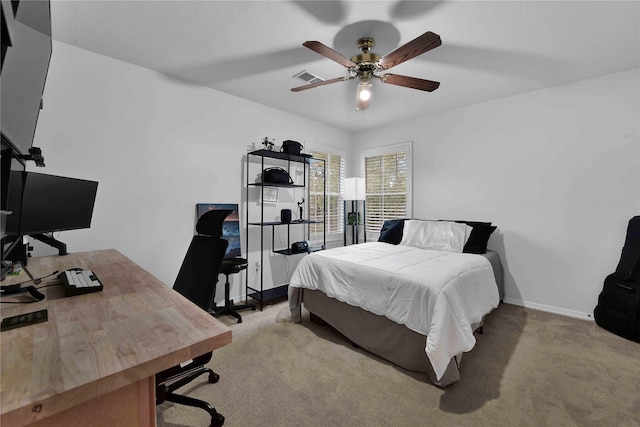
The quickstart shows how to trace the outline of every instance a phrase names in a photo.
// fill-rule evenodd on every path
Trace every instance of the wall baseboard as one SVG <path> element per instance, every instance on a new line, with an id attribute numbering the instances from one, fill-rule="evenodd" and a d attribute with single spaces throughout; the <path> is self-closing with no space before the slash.
<path id="1" fill-rule="evenodd" d="M 569 310 L 557 307 L 551 306 L 519 300 L 508 298 L 504 298 L 503 302 L 510 304 L 552 313 L 585 320 L 594 320 L 592 313 L 585 313 L 572 310 Z"/>
<path id="2" fill-rule="evenodd" d="M 509 298 L 504 298 L 503 302 L 514 305 L 561 315 L 574 318 L 594 321 L 593 313 L 587 313 L 564 309 L 558 307 L 535 303 Z M 238 303 L 243 299 L 240 293 L 245 291 L 243 286 L 242 289 L 235 289 L 235 292 L 232 291 L 230 297 Z M 220 295 L 216 295 L 216 300 L 220 297 L 220 301 L 215 301 L 220 305 L 224 303 L 224 291 Z"/>

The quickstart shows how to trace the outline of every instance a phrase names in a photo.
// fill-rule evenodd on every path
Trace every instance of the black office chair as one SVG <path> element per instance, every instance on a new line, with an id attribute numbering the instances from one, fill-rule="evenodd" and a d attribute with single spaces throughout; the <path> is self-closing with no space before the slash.
<path id="1" fill-rule="evenodd" d="M 211 210 L 201 216 L 196 225 L 196 230 L 199 234 L 193 237 L 173 287 L 177 291 L 204 310 L 208 312 L 214 299 L 219 273 L 228 243 L 228 241 L 221 238 L 223 221 L 232 211 L 228 210 Z M 216 383 L 219 379 L 219 375 L 204 366 L 212 359 L 212 351 L 195 358 L 188 364 L 184 366 L 178 365 L 156 374 L 156 404 L 161 404 L 165 401 L 201 408 L 207 411 L 211 417 L 211 426 L 218 427 L 224 425 L 224 416 L 218 413 L 212 405 L 204 401 L 174 393 L 174 391 L 192 381 L 201 375 L 207 373 L 209 383 Z"/>

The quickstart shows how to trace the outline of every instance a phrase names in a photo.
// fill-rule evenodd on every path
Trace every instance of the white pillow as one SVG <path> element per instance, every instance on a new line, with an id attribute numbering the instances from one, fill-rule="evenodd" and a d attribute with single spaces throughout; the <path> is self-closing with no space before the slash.
<path id="1" fill-rule="evenodd" d="M 463 223 L 443 221 L 405 220 L 404 225 L 403 236 L 400 244 L 417 247 L 424 249 L 430 249 L 462 253 L 465 244 L 468 239 L 473 228 Z"/>

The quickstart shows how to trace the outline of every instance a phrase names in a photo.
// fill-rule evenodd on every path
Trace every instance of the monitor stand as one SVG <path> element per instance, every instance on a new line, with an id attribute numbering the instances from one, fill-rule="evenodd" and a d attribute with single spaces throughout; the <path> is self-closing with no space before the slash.
<path id="1" fill-rule="evenodd" d="M 57 248 L 60 256 L 67 255 L 68 253 L 66 244 L 60 241 L 55 239 L 52 237 L 45 234 L 35 234 L 29 236 L 33 238 L 55 248 Z"/>

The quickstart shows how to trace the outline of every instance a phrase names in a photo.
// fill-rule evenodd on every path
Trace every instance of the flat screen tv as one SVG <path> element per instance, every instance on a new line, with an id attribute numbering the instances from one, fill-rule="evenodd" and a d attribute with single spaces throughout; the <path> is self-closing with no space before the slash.
<path id="1" fill-rule="evenodd" d="M 11 171 L 9 179 L 7 209 L 12 212 L 6 219 L 6 235 L 11 236 L 18 236 L 31 235 L 68 230 L 90 228 L 97 190 L 98 182 L 80 179 L 31 172 Z"/>
<path id="2" fill-rule="evenodd" d="M 2 61 L 0 71 L 0 128 L 3 138 L 7 140 L 18 153 L 26 155 L 32 146 L 52 51 L 50 1 L 31 0 L 9 1 L 2 0 L 1 4 L 2 20 Z"/>
<path id="3" fill-rule="evenodd" d="M 226 217 L 223 224 L 223 232 L 221 237 L 228 241 L 227 249 L 225 254 L 225 258 L 233 258 L 241 256 L 241 241 L 238 208 L 238 204 L 224 204 L 198 203 L 196 206 L 196 210 L 197 216 L 196 221 L 205 213 L 210 210 L 222 209 L 225 210 L 232 210 L 233 212 Z"/>

